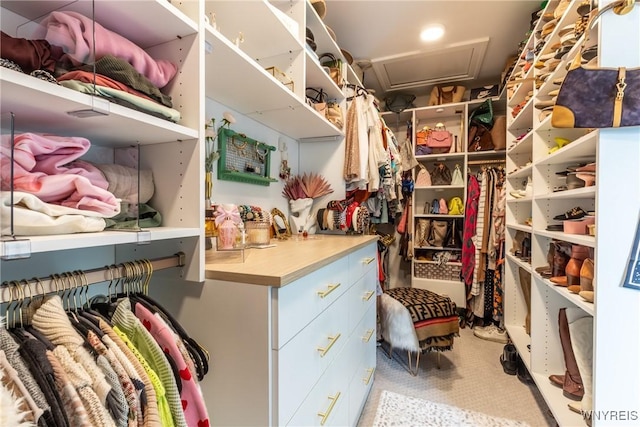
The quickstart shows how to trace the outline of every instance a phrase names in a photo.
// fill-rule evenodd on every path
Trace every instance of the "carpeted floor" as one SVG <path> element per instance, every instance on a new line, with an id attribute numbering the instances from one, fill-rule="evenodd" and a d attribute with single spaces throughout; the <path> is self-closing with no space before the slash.
<path id="1" fill-rule="evenodd" d="M 407 360 L 406 353 L 394 352 L 394 358 L 390 360 L 380 346 L 377 350 L 377 368 L 372 389 L 358 424 L 362 427 L 372 426 L 382 392 L 386 390 L 408 396 L 482 413 L 491 416 L 526 422 L 532 427 L 555 426 L 555 422 L 535 385 L 528 385 L 519 381 L 517 377 L 505 374 L 499 361 L 504 344 L 483 340 L 474 336 L 472 330 L 467 328 L 460 331 L 460 337 L 456 338 L 453 350 L 441 354 L 441 369 L 436 368 L 436 354 L 428 353 L 421 356 L 419 373 L 415 378 L 406 369 Z"/>

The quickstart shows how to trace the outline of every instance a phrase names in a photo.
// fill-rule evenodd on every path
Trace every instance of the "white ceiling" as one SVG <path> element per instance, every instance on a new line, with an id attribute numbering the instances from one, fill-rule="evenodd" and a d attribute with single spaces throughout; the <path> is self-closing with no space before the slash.
<path id="1" fill-rule="evenodd" d="M 375 90 L 378 97 L 383 98 L 388 91 L 402 90 L 419 96 L 426 94 L 435 83 L 451 83 L 458 82 L 470 88 L 488 84 L 498 83 L 508 57 L 516 53 L 519 43 L 527 37 L 532 13 L 541 7 L 541 0 L 377 0 L 326 0 L 326 16 L 323 21 L 335 32 L 338 45 L 352 54 L 355 63 L 362 65 L 364 69 L 364 86 Z M 442 24 L 447 32 L 439 42 L 426 43 L 419 40 L 419 33 L 424 27 L 434 23 Z M 390 80 L 407 83 L 398 85 L 389 84 Z M 484 39 L 489 39 L 486 44 L 478 43 Z M 367 69 L 369 62 L 373 65 Z"/>

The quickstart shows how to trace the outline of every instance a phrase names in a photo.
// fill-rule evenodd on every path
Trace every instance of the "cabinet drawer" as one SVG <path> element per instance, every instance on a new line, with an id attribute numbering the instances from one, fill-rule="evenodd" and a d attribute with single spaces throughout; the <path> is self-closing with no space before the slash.
<path id="1" fill-rule="evenodd" d="M 363 275 L 349 290 L 347 295 L 350 304 L 349 309 L 349 330 L 352 331 L 361 320 L 363 315 L 368 309 L 376 304 L 376 298 L 377 275 L 375 269 L 371 269 Z"/>
<path id="2" fill-rule="evenodd" d="M 360 323 L 355 329 L 351 351 L 355 357 L 353 367 L 349 368 L 352 375 L 349 388 L 349 425 L 356 425 L 359 418 L 369 392 L 372 386 L 376 367 L 376 336 L 375 332 L 376 322 L 376 311 L 374 307 L 370 307 Z M 370 330 L 375 331 L 369 340 L 366 339 L 369 335 Z"/>
<path id="3" fill-rule="evenodd" d="M 283 423 L 281 416 L 279 425 L 300 426 L 344 426 L 348 424 L 349 396 L 348 390 L 350 373 L 348 365 L 348 358 L 343 356 L 344 351 L 339 354 L 302 403 L 291 419 Z M 326 414 L 323 418 L 320 414 Z"/>
<path id="4" fill-rule="evenodd" d="M 348 282 L 348 258 L 346 257 L 319 269 L 314 272 L 283 287 L 273 289 L 272 307 L 273 311 L 273 339 L 272 350 L 280 348 L 343 294 L 347 291 L 352 282 Z"/>
<path id="5" fill-rule="evenodd" d="M 343 350 L 349 338 L 348 327 L 348 299 L 343 297 L 339 299 L 299 333 L 283 347 L 274 353 L 275 374 L 277 375 L 278 401 L 278 409 L 279 419 L 288 420 L 318 380 L 329 367 L 339 354 L 344 354 Z"/>
<path id="6" fill-rule="evenodd" d="M 367 272 L 373 268 L 374 272 L 377 268 L 377 244 L 373 243 L 354 252 L 349 255 L 349 279 L 351 283 L 355 283 L 359 279 Z"/>

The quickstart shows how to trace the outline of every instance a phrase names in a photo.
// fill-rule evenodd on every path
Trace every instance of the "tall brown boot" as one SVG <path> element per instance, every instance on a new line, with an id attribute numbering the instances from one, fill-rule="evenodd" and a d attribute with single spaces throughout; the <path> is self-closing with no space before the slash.
<path id="1" fill-rule="evenodd" d="M 560 375 L 551 375 L 549 378 L 552 383 L 557 384 L 562 381 L 563 395 L 568 398 L 574 400 L 581 400 L 584 393 L 584 388 L 572 346 L 568 323 L 565 308 L 559 309 L 559 332 L 565 363 L 566 371 L 564 377 Z"/>
<path id="2" fill-rule="evenodd" d="M 527 334 L 531 334 L 530 330 L 531 322 L 530 323 L 531 315 L 531 274 L 521 267 L 519 267 L 519 278 L 520 286 L 522 290 L 526 306 L 527 306 L 527 313 L 525 319 L 525 330 Z"/>

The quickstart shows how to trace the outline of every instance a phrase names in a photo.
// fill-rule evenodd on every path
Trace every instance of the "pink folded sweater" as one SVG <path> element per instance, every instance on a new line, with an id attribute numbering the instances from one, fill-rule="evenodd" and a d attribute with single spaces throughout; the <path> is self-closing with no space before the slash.
<path id="1" fill-rule="evenodd" d="M 176 75 L 177 67 L 173 63 L 167 60 L 157 60 L 153 58 L 137 45 L 126 38 L 105 28 L 98 23 L 77 12 L 70 12 L 56 11 L 49 14 L 42 22 L 41 28 L 45 29 L 45 34 L 38 34 L 40 38 L 44 38 L 52 45 L 62 47 L 67 56 L 78 65 L 89 63 L 94 54 L 96 60 L 106 55 L 112 55 L 127 61 L 139 72 L 159 88 L 163 87 Z"/>
<path id="2" fill-rule="evenodd" d="M 118 214 L 120 210 L 120 203 L 113 194 L 107 190 L 109 184 L 100 170 L 91 164 L 77 159 L 87 152 L 90 146 L 89 140 L 79 137 L 67 137 L 29 133 L 15 135 L 14 150 L 14 190 L 32 193 L 43 201 L 68 207 L 96 212 L 107 218 Z M 10 190 L 10 147 L 7 136 L 3 136 L 1 149 L 2 171 L 2 190 Z"/>

